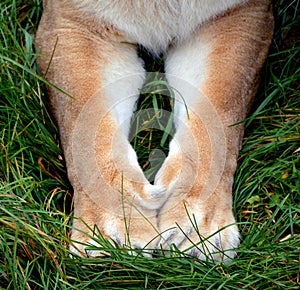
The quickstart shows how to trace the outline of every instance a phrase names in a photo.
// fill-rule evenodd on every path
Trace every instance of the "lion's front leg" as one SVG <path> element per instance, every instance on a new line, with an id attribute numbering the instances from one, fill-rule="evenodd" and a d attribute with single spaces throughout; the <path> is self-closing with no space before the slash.
<path id="1" fill-rule="evenodd" d="M 58 124 L 69 177 L 74 190 L 75 199 L 74 204 L 76 218 L 82 219 L 82 223 L 75 219 L 72 238 L 80 243 L 89 242 L 84 232 L 96 226 L 104 235 L 121 245 L 126 244 L 129 234 L 133 247 L 143 248 L 155 238 L 157 225 L 155 217 L 157 208 L 160 207 L 160 199 L 164 192 L 162 186 L 153 185 L 148 182 L 139 166 L 136 155 L 128 140 L 130 121 L 145 75 L 142 63 L 137 55 L 135 46 L 128 43 L 126 37 L 119 32 L 81 13 L 73 6 L 72 1 L 47 1 L 38 31 L 36 43 L 42 54 L 38 61 L 40 68 L 50 83 L 54 84 L 57 88 L 50 86 L 48 88 L 50 102 Z M 84 252 L 85 246 L 78 244 L 79 251 Z"/>
<path id="2" fill-rule="evenodd" d="M 159 228 L 164 234 L 160 245 L 167 250 L 172 243 L 181 250 L 187 249 L 187 254 L 202 258 L 206 257 L 216 260 L 221 260 L 235 256 L 233 249 L 239 245 L 239 235 L 232 211 L 232 187 L 237 158 L 243 135 L 243 124 L 236 125 L 243 121 L 256 91 L 259 72 L 264 62 L 272 36 L 273 25 L 269 1 L 250 1 L 237 8 L 201 27 L 188 42 L 172 49 L 166 59 L 166 72 L 169 83 L 176 91 L 175 109 L 175 120 L 176 132 L 170 146 L 169 155 L 158 174 L 155 183 L 167 187 L 169 199 L 159 213 Z"/>

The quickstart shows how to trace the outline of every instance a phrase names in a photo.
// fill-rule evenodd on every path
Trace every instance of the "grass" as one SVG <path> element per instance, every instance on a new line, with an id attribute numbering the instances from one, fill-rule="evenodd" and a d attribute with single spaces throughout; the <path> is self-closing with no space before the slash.
<path id="1" fill-rule="evenodd" d="M 164 78 L 164 74 L 159 73 L 149 73 L 144 86 L 141 92 L 137 110 L 132 121 L 130 137 L 131 143 L 137 153 L 140 165 L 143 170 L 145 175 L 150 182 L 153 182 L 156 174 L 168 153 L 168 144 L 174 135 L 173 118 L 172 110 L 174 97 L 172 89 L 168 85 Z"/>
<path id="2" fill-rule="evenodd" d="M 0 6 L 0 139 L 0 289 L 222 289 L 299 289 L 300 277 L 300 234 L 299 230 L 300 157 L 300 69 L 299 0 L 276 0 L 274 4 L 276 27 L 273 42 L 265 69 L 261 86 L 252 111 L 246 122 L 246 132 L 240 157 L 234 185 L 234 208 L 242 236 L 242 244 L 238 251 L 238 258 L 229 265 L 211 265 L 179 256 L 175 251 L 172 256 L 149 259 L 139 256 L 131 256 L 121 249 L 114 249 L 107 240 L 103 242 L 112 255 L 103 259 L 85 258 L 70 259 L 68 247 L 72 214 L 72 199 L 71 188 L 67 180 L 57 129 L 51 120 L 45 104 L 44 83 L 37 73 L 33 38 L 42 9 L 40 0 L 2 0 Z M 147 159 L 154 147 L 165 154 L 170 133 L 156 137 L 161 129 L 156 123 L 146 126 L 132 141 L 139 151 L 140 161 L 145 170 L 153 168 Z M 161 108 L 170 109 L 170 105 L 150 88 L 139 105 L 143 109 L 153 107 L 158 113 Z M 167 90 L 156 78 L 159 90 Z M 154 176 L 150 169 L 149 180 Z M 160 125 L 167 126 L 168 120 Z"/>

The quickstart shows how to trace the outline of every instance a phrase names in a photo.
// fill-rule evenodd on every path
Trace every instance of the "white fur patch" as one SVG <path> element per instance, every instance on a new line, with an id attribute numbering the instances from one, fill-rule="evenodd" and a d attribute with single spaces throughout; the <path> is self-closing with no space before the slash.
<path id="1" fill-rule="evenodd" d="M 174 90 L 175 96 L 175 103 L 174 112 L 176 117 L 175 124 L 183 120 L 187 119 L 189 109 L 194 107 L 195 103 L 198 102 L 201 97 L 201 85 L 207 78 L 208 68 L 207 60 L 211 51 L 211 48 L 207 41 L 204 37 L 199 36 L 194 38 L 190 38 L 187 42 L 170 50 L 170 51 L 165 62 L 165 69 L 168 82 Z"/>
<path id="2" fill-rule="evenodd" d="M 122 129 L 126 137 L 128 137 L 131 118 L 136 107 L 136 103 L 139 97 L 140 91 L 143 85 L 145 78 L 145 72 L 143 66 L 143 62 L 137 56 L 135 50 L 128 51 L 128 54 L 124 48 L 121 56 L 112 59 L 110 64 L 105 67 L 104 84 L 105 95 L 107 99 L 107 106 L 109 111 L 113 116 L 117 123 Z"/>
<path id="3" fill-rule="evenodd" d="M 94 14 L 96 18 L 107 23 L 126 33 L 127 36 L 131 42 L 138 43 L 146 47 L 153 52 L 158 54 L 166 50 L 171 41 L 183 41 L 202 23 L 236 5 L 247 1 L 245 0 L 192 0 L 188 1 L 180 0 L 130 0 L 74 0 L 77 6 L 82 10 L 89 13 Z"/>

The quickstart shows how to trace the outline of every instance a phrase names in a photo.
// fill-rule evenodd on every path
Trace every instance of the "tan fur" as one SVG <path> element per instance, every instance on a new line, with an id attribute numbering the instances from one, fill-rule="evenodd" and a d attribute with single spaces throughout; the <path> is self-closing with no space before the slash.
<path id="1" fill-rule="evenodd" d="M 72 239 L 76 242 L 95 244 L 85 233 L 97 226 L 104 236 L 112 239 L 121 245 L 129 244 L 134 248 L 169 248 L 172 244 L 192 255 L 204 259 L 206 254 L 217 260 L 234 257 L 234 251 L 226 251 L 239 245 L 238 232 L 232 212 L 232 200 L 231 193 L 237 157 L 241 144 L 243 133 L 243 125 L 230 126 L 245 118 L 257 88 L 260 70 L 265 60 L 272 35 L 273 23 L 269 0 L 232 0 L 220 1 L 198 0 L 186 1 L 174 0 L 148 1 L 144 0 L 128 1 L 66 0 L 62 1 L 46 0 L 44 7 L 44 12 L 36 38 L 37 49 L 42 53 L 38 60 L 39 67 L 48 80 L 64 92 L 49 85 L 48 90 L 51 107 L 58 124 L 69 176 L 75 195 Z M 182 94 L 186 104 L 177 96 L 175 104 L 176 132 L 170 146 L 170 152 L 157 175 L 153 185 L 148 182 L 137 162 L 136 156 L 128 141 L 128 129 L 139 91 L 145 78 L 145 72 L 136 52 L 136 43 L 141 43 L 155 53 L 165 52 L 166 76 L 171 86 Z M 84 254 L 86 246 L 75 242 L 71 247 L 72 251 Z M 204 243 L 194 246 L 200 242 L 199 234 L 205 239 Z M 98 255 L 98 251 L 89 251 L 88 255 Z M 185 104 L 189 110 L 185 114 Z"/>

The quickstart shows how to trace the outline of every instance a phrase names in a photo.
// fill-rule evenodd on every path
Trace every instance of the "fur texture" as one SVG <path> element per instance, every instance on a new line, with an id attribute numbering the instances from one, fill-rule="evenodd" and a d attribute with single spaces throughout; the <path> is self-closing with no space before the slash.
<path id="1" fill-rule="evenodd" d="M 171 42 L 182 42 L 200 25 L 206 21 L 222 13 L 238 4 L 245 2 L 245 0 L 193 0 L 189 1 L 183 0 L 151 0 L 153 1 L 141 0 L 137 1 L 133 0 L 128 1 L 124 0 L 106 0 L 102 1 L 96 0 L 75 0 L 77 7 L 98 19 L 108 24 L 125 33 L 131 42 L 138 43 L 146 47 L 154 53 L 158 54 L 165 51 Z"/>

